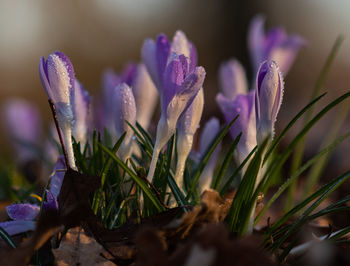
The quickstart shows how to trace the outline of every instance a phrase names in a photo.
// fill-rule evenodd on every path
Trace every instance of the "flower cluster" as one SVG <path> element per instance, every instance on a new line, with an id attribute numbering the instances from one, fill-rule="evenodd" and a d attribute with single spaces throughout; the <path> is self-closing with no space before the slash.
<path id="1" fill-rule="evenodd" d="M 177 158 L 175 174 L 175 180 L 179 187 L 184 190 L 183 178 L 186 161 L 190 153 L 194 162 L 203 157 L 206 151 L 220 131 L 219 119 L 213 117 L 205 125 L 200 137 L 198 152 L 193 151 L 194 136 L 199 126 L 202 115 L 204 102 L 204 90 L 203 86 L 206 73 L 203 67 L 197 65 L 197 51 L 194 45 L 182 31 L 177 31 L 171 41 L 163 34 L 159 34 L 156 39 L 146 39 L 141 50 L 142 62 L 135 64 L 131 63 L 119 74 L 110 69 L 105 70 L 102 79 L 102 92 L 99 98 L 92 98 L 77 79 L 71 62 L 65 54 L 58 52 L 51 53 L 46 60 L 42 57 L 39 64 L 39 73 L 42 84 L 49 99 L 55 107 L 60 134 L 63 138 L 63 147 L 67 154 L 67 159 L 54 153 L 53 157 L 56 163 L 44 207 L 58 209 L 57 200 L 66 169 L 71 168 L 77 171 L 72 138 L 79 144 L 82 153 L 88 147 L 91 133 L 95 128 L 102 133 L 107 132 L 113 144 L 125 133 L 124 139 L 117 153 L 122 162 L 126 162 L 134 156 L 140 157 L 138 147 L 135 142 L 133 127 L 139 123 L 142 128 L 147 131 L 150 125 L 159 97 L 161 110 L 160 118 L 157 125 L 152 157 L 147 176 L 148 181 L 152 182 L 160 154 L 172 136 L 176 135 L 176 145 Z M 283 29 L 275 28 L 265 34 L 263 28 L 263 18 L 258 16 L 252 22 L 248 36 L 248 42 L 253 64 L 255 81 L 250 90 L 242 65 L 235 58 L 222 64 L 219 71 L 219 80 L 221 92 L 217 95 L 216 100 L 227 124 L 239 115 L 237 120 L 229 130 L 234 139 L 242 132 L 235 156 L 238 164 L 242 163 L 249 153 L 267 137 L 273 137 L 275 121 L 281 105 L 284 87 L 282 73 L 286 75 L 298 51 L 305 43 L 301 37 L 287 35 Z M 40 119 L 37 111 L 24 102 L 14 101 L 6 106 L 5 118 L 12 136 L 21 140 L 35 143 L 38 139 L 40 127 Z M 0 224 L 10 235 L 34 229 L 36 219 L 40 210 L 38 205 L 26 203 L 10 205 L 6 210 L 12 220 Z M 199 178 L 199 188 L 200 192 L 210 188 L 217 160 L 221 147 L 219 143 Z M 24 157 L 32 156 L 28 150 L 22 152 L 20 145 L 16 144 L 16 151 Z M 14 109 L 18 113 L 14 119 Z M 56 132 L 54 137 L 58 142 Z"/>

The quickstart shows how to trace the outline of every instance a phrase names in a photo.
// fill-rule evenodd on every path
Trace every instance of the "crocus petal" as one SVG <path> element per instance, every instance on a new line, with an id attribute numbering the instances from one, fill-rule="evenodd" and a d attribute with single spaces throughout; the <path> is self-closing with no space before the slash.
<path id="1" fill-rule="evenodd" d="M 74 114 L 74 118 L 73 135 L 76 141 L 81 143 L 80 144 L 81 150 L 83 150 L 86 142 L 86 139 L 88 130 L 89 118 L 89 114 L 90 104 L 91 98 L 88 92 L 85 90 L 80 82 L 76 80 L 75 87 L 75 95 Z"/>
<path id="2" fill-rule="evenodd" d="M 25 203 L 23 204 L 13 204 L 6 207 L 7 212 L 10 218 L 14 220 L 24 220 L 28 221 L 33 220 L 37 217 L 40 211 L 40 207 L 36 205 L 32 204 Z"/>
<path id="3" fill-rule="evenodd" d="M 304 39 L 296 35 L 288 35 L 284 29 L 280 27 L 276 27 L 271 29 L 265 34 L 264 29 L 264 18 L 261 16 L 256 16 L 252 21 L 250 27 L 248 35 L 248 44 L 252 59 L 252 63 L 256 72 L 262 62 L 266 60 L 272 60 L 276 61 L 279 66 L 284 74 L 287 74 L 298 52 L 306 43 Z"/>
<path id="4" fill-rule="evenodd" d="M 133 63 L 128 63 L 125 68 L 121 75 L 122 82 L 126 83 L 129 86 L 131 86 L 133 81 L 134 80 L 137 69 L 137 65 Z"/>
<path id="5" fill-rule="evenodd" d="M 43 209 L 46 210 L 58 210 L 58 204 L 57 199 L 51 191 L 47 190 L 46 191 L 46 202 L 43 203 Z"/>
<path id="6" fill-rule="evenodd" d="M 231 99 L 229 100 L 234 100 L 238 94 L 246 94 L 248 87 L 245 73 L 244 69 L 238 60 L 233 59 L 229 61 L 222 64 L 219 71 L 219 76 L 220 86 L 222 91 L 226 98 Z"/>
<path id="7" fill-rule="evenodd" d="M 255 109 L 256 114 L 256 118 L 257 132 L 259 136 L 259 141 L 261 141 L 269 134 L 273 135 L 274 131 L 274 125 L 282 100 L 284 88 L 284 84 L 282 76 L 277 65 L 274 61 L 265 61 L 260 67 L 258 72 L 256 84 Z"/>
<path id="8" fill-rule="evenodd" d="M 136 120 L 136 106 L 134 96 L 130 87 L 126 83 L 122 83 L 116 87 L 115 96 L 116 113 L 115 117 L 116 121 L 116 128 L 119 136 L 125 132 L 132 134 L 132 130 L 126 122 L 127 120 L 131 124 L 135 124 Z"/>
<path id="9" fill-rule="evenodd" d="M 256 15 L 252 20 L 249 27 L 248 34 L 248 46 L 252 60 L 252 64 L 255 70 L 254 73 L 257 69 L 257 68 L 262 61 L 265 60 L 264 55 L 264 44 L 265 40 L 264 25 L 265 18 L 260 15 Z"/>
<path id="10" fill-rule="evenodd" d="M 299 36 L 295 35 L 291 35 L 277 47 L 272 50 L 270 54 L 270 59 L 276 62 L 279 66 L 282 73 L 287 74 L 295 59 L 299 51 L 306 43 L 304 39 L 303 39 Z"/>
<path id="11" fill-rule="evenodd" d="M 60 156 L 57 161 L 54 167 L 53 172 L 54 173 L 51 179 L 50 186 L 50 191 L 54 197 L 55 198 L 57 199 L 60 192 L 61 187 L 63 182 L 64 177 L 67 169 L 64 158 L 63 156 Z"/>
<path id="12" fill-rule="evenodd" d="M 174 121 L 176 125 L 176 123 L 179 117 L 186 108 L 190 105 L 200 89 L 202 88 L 205 76 L 205 71 L 203 67 L 197 67 L 194 72 L 187 77 L 176 94 L 174 96 L 171 101 L 168 105 L 166 111 L 167 116 L 169 120 Z"/>
<path id="13" fill-rule="evenodd" d="M 2 108 L 3 112 L 3 118 L 2 122 L 7 136 L 15 150 L 16 154 L 16 160 L 21 161 L 21 162 L 31 160 L 38 159 L 38 155 L 35 150 L 29 145 L 40 146 L 41 130 L 41 121 L 38 109 L 31 103 L 21 99 L 8 99 L 4 104 Z"/>
<path id="14" fill-rule="evenodd" d="M 19 220 L 17 221 L 12 221 L 2 222 L 0 223 L 0 227 L 4 229 L 10 236 L 22 233 L 29 231 L 34 231 L 36 226 L 35 223 L 36 222 L 31 221 Z"/>
<path id="15" fill-rule="evenodd" d="M 189 73 L 193 72 L 194 71 L 196 66 L 197 66 L 197 61 L 198 57 L 196 48 L 192 42 L 189 42 L 190 52 L 190 58 Z"/>
<path id="16" fill-rule="evenodd" d="M 205 152 L 213 141 L 220 129 L 220 124 L 217 118 L 213 117 L 206 123 L 202 132 L 199 143 L 199 157 L 202 158 Z M 218 157 L 221 149 L 221 143 L 219 143 L 215 149 L 208 162 L 203 170 L 198 182 L 199 190 L 201 194 L 205 189 L 209 189 L 212 181 L 213 175 Z"/>
<path id="17" fill-rule="evenodd" d="M 184 76 L 183 65 L 179 58 L 176 58 L 170 62 L 167 67 L 164 74 L 163 88 L 162 95 L 162 111 L 167 110 L 167 107 L 172 99 L 179 89 L 182 84 L 184 80 Z"/>
<path id="18" fill-rule="evenodd" d="M 198 128 L 199 124 L 202 114 L 204 102 L 204 98 L 203 89 L 200 89 L 193 101 L 191 105 L 181 115 L 177 124 L 178 131 L 177 132 L 177 163 L 175 177 L 176 182 L 180 188 L 183 186 L 183 174 L 187 158 L 192 148 L 194 135 Z"/>
<path id="19" fill-rule="evenodd" d="M 186 35 L 182 31 L 178 30 L 175 34 L 172 41 L 171 46 L 171 52 L 177 54 L 177 55 L 181 55 L 182 54 L 188 58 L 190 57 L 191 48 L 187 39 Z"/>
<path id="20" fill-rule="evenodd" d="M 134 79 L 132 83 L 132 88 L 133 94 L 135 98 L 135 102 L 137 107 L 137 120 L 144 129 L 147 129 L 151 120 L 153 114 L 157 103 L 158 94 L 154 84 L 151 79 L 148 73 L 144 64 L 139 64 L 136 71 Z"/>
<path id="21" fill-rule="evenodd" d="M 242 135 L 239 144 L 238 142 L 237 156 L 237 160 L 240 164 L 244 160 L 249 153 L 256 145 L 256 131 L 255 124 L 254 99 L 254 91 L 252 91 L 246 95 L 238 95 L 235 100 L 231 101 L 223 96 L 222 94 L 218 94 L 216 100 L 224 116 L 227 123 L 231 122 L 235 116 L 239 115 L 238 119 L 235 122 L 231 127 L 230 131 L 232 138 L 236 138 L 241 131 Z"/>
<path id="22" fill-rule="evenodd" d="M 143 44 L 142 51 L 142 60 L 146 67 L 149 74 L 155 85 L 158 90 L 159 93 L 161 93 L 161 75 L 159 75 L 157 64 L 156 55 L 156 45 L 153 39 L 146 39 Z"/>
<path id="23" fill-rule="evenodd" d="M 168 60 L 170 52 L 170 44 L 165 34 L 160 34 L 157 36 L 156 47 L 156 55 L 157 65 L 158 75 L 160 78 L 165 71 L 165 70 Z"/>

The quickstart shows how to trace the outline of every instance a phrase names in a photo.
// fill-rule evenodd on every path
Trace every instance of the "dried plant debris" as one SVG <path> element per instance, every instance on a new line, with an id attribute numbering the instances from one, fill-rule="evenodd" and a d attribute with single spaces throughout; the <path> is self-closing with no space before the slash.
<path id="1" fill-rule="evenodd" d="M 83 229 L 80 227 L 76 227 L 68 230 L 61 242 L 59 248 L 53 250 L 54 255 L 56 259 L 56 263 L 58 266 L 73 265 L 84 265 L 88 266 L 97 265 L 111 266 L 115 264 L 100 255 L 104 250 L 102 246 L 96 242 L 94 238 L 87 236 Z"/>

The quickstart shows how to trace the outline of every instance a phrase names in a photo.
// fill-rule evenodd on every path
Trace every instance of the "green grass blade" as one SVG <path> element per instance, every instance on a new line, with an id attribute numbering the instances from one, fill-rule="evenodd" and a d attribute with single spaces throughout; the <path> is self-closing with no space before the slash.
<path id="1" fill-rule="evenodd" d="M 260 212 L 258 216 L 256 218 L 255 223 L 257 223 L 261 218 L 266 211 L 285 190 L 290 186 L 293 181 L 297 179 L 300 175 L 323 156 L 334 149 L 337 145 L 350 136 L 350 133 L 343 135 L 335 140 L 329 145 L 319 152 L 319 153 L 309 160 L 295 172 L 293 173 L 289 179 L 285 181 L 285 182 L 272 197 L 269 201 Z"/>
<path id="2" fill-rule="evenodd" d="M 322 157 L 318 162 L 317 164 L 314 164 L 310 171 L 308 175 L 307 181 L 304 187 L 304 196 L 307 196 L 312 190 L 315 187 L 331 156 L 331 153 L 328 153 L 327 156 Z M 337 112 L 337 117 L 336 115 L 335 120 L 329 128 L 331 129 L 327 132 L 327 133 L 322 144 L 321 143 L 321 147 L 324 147 L 333 141 L 336 137 L 347 116 L 349 112 L 349 105 L 344 104 L 341 109 L 340 112 Z"/>
<path id="3" fill-rule="evenodd" d="M 227 217 L 227 220 L 230 231 L 236 232 L 240 235 L 244 235 L 247 229 L 250 217 L 251 212 L 254 206 L 255 200 L 256 200 L 253 196 L 255 189 L 256 181 L 260 170 L 262 159 L 263 153 L 267 144 L 268 140 L 267 138 L 263 143 L 258 149 L 248 167 L 245 173 L 241 182 L 238 187 Z"/>
<path id="4" fill-rule="evenodd" d="M 323 108 L 318 114 L 314 116 L 312 120 L 307 123 L 306 125 L 293 140 L 283 152 L 282 154 L 275 159 L 267 169 L 261 183 L 260 185 L 264 187 L 268 182 L 269 181 L 269 177 L 273 177 L 274 173 L 278 171 L 278 170 L 285 162 L 288 158 L 292 152 L 295 146 L 299 143 L 309 130 L 313 127 L 315 123 L 321 119 L 326 113 L 350 96 L 350 92 L 347 92 L 336 99 Z"/>
<path id="5" fill-rule="evenodd" d="M 223 162 L 218 173 L 217 177 L 214 182 L 214 184 L 212 188 L 215 190 L 218 190 L 227 168 L 228 168 L 229 164 L 231 161 L 234 153 L 242 135 L 242 133 L 240 133 L 234 140 L 228 152 L 227 152 Z"/>
<path id="6" fill-rule="evenodd" d="M 244 167 L 250 159 L 255 152 L 256 152 L 257 148 L 257 146 L 254 147 L 254 148 L 248 155 L 244 160 L 239 166 L 228 179 L 222 188 L 220 192 L 221 195 L 224 195 L 227 191 L 229 187 L 232 183 L 235 178 L 238 177 L 239 174 Z"/>
<path id="7" fill-rule="evenodd" d="M 136 126 L 139 131 L 142 135 L 145 140 L 147 140 L 147 142 L 151 145 L 149 146 L 154 147 L 154 144 L 152 138 L 150 136 L 142 127 L 138 122 L 136 122 Z"/>
<path id="8" fill-rule="evenodd" d="M 0 226 L 0 238 L 2 238 L 10 247 L 14 248 L 18 247 L 17 246 L 13 240 L 12 239 L 10 235 Z"/>
<path id="9" fill-rule="evenodd" d="M 195 190 L 197 184 L 200 176 L 207 163 L 218 144 L 220 143 L 223 138 L 228 132 L 231 127 L 236 120 L 238 119 L 239 115 L 237 115 L 231 122 L 218 132 L 218 133 L 212 142 L 206 150 L 202 159 L 197 168 L 193 174 L 193 181 L 187 196 L 186 199 L 189 199 L 192 195 Z"/>
<path id="10" fill-rule="evenodd" d="M 273 244 L 271 246 L 272 251 L 274 251 L 280 247 L 283 243 L 291 234 L 295 233 L 297 229 L 301 227 L 307 219 L 307 216 L 317 207 L 321 204 L 323 200 L 327 198 L 330 194 L 350 177 L 350 170 L 344 174 L 328 183 L 328 184 L 324 186 L 309 197 L 301 203 L 295 207 L 289 212 L 277 221 L 268 231 L 270 232 L 274 230 L 281 225 L 290 217 L 292 213 L 295 213 L 299 211 L 303 208 L 314 199 L 319 198 L 311 204 L 311 206 L 306 209 L 296 220 L 280 238 Z"/>
<path id="11" fill-rule="evenodd" d="M 325 63 L 323 66 L 319 76 L 316 82 L 311 99 L 315 98 L 323 87 L 330 69 L 332 64 L 341 45 L 344 39 L 344 36 L 338 36 L 332 48 L 330 53 L 327 58 Z M 303 137 L 297 146 L 292 160 L 291 172 L 295 172 L 299 167 L 302 161 L 303 156 L 305 147 L 305 137 Z M 293 202 L 293 196 L 297 185 L 293 183 L 289 188 L 289 192 L 287 196 L 287 203 L 286 208 L 289 209 Z M 313 114 L 313 108 L 310 108 L 308 112 L 305 117 L 304 124 L 307 124 Z"/>
<path id="12" fill-rule="evenodd" d="M 106 147 L 100 143 L 98 143 L 98 144 L 102 150 L 106 153 L 131 177 L 147 196 L 159 212 L 160 211 L 164 211 L 164 208 L 157 198 L 153 193 L 146 182 L 141 178 L 136 175 L 132 170 L 113 153 Z"/>
<path id="13" fill-rule="evenodd" d="M 294 124 L 298 121 L 300 117 L 316 103 L 327 94 L 325 93 L 323 93 L 323 94 L 319 96 L 306 105 L 288 124 L 279 135 L 279 136 L 274 139 L 270 145 L 270 146 L 267 151 L 263 162 L 265 163 L 269 157 L 272 153 L 274 149 L 275 149 L 282 139 Z"/>

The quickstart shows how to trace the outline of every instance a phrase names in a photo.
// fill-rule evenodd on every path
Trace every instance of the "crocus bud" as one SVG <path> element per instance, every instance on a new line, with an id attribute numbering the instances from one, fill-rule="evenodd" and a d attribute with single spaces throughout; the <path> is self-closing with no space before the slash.
<path id="1" fill-rule="evenodd" d="M 89 114 L 90 116 L 90 106 L 91 98 L 88 92 L 84 89 L 82 85 L 79 81 L 75 80 L 74 111 L 74 116 L 73 135 L 76 141 L 81 143 L 80 144 L 81 151 L 83 151 L 87 140 L 87 136 L 90 119 Z"/>
<path id="2" fill-rule="evenodd" d="M 157 103 L 158 93 L 153 82 L 150 77 L 144 64 L 139 64 L 134 75 L 131 85 L 137 109 L 137 117 L 136 119 L 143 128 L 147 130 L 151 120 Z"/>
<path id="3" fill-rule="evenodd" d="M 42 84 L 49 98 L 54 103 L 56 110 L 59 125 L 62 131 L 63 136 L 70 166 L 74 169 L 76 168 L 72 143 L 72 129 L 74 118 L 74 113 L 73 109 L 74 103 L 74 95 L 75 79 L 73 66 L 67 56 L 60 52 L 56 52 L 49 55 L 47 61 L 45 61 L 44 57 L 41 57 L 39 67 L 39 73 Z"/>
<path id="4" fill-rule="evenodd" d="M 204 98 L 203 89 L 200 89 L 198 93 L 194 99 L 191 105 L 182 114 L 179 119 L 177 126 L 177 163 L 175 176 L 175 180 L 180 188 L 183 186 L 183 174 L 187 158 L 192 148 L 194 135 L 198 129 L 200 120 L 202 115 L 204 102 Z"/>
<path id="5" fill-rule="evenodd" d="M 306 44 L 305 40 L 299 36 L 295 35 L 288 35 L 283 28 L 278 27 L 270 29 L 265 35 L 264 28 L 264 20 L 265 20 L 263 16 L 258 15 L 251 22 L 248 34 L 248 44 L 250 52 L 252 59 L 252 63 L 256 72 L 262 62 L 266 60 L 272 60 L 276 61 L 284 75 L 286 75 L 294 61 L 296 56 L 300 49 L 302 47 Z"/>
<path id="6" fill-rule="evenodd" d="M 3 106 L 3 124 L 5 132 L 11 143 L 15 151 L 16 155 L 15 157 L 19 162 L 24 163 L 29 161 L 38 159 L 38 155 L 33 148 L 33 146 L 39 147 L 41 145 L 40 141 L 41 137 L 41 121 L 38 109 L 33 105 L 31 103 L 21 99 L 11 99 L 7 100 Z"/>
<path id="7" fill-rule="evenodd" d="M 258 143 L 261 143 L 269 134 L 273 138 L 274 130 L 274 126 L 276 119 L 277 115 L 279 111 L 282 100 L 284 89 L 284 83 L 282 75 L 277 65 L 274 61 L 266 61 L 261 64 L 259 69 L 256 81 L 255 108 L 256 117 L 257 139 Z"/>
<path id="8" fill-rule="evenodd" d="M 201 158 L 204 156 L 205 152 L 213 141 L 220 129 L 220 124 L 217 118 L 214 117 L 207 121 L 202 132 L 199 143 L 199 148 L 198 157 Z M 205 190 L 209 189 L 212 181 L 215 168 L 216 164 L 221 148 L 221 143 L 219 143 L 212 154 L 203 171 L 199 179 L 198 184 L 200 194 L 202 194 Z"/>
<path id="9" fill-rule="evenodd" d="M 238 94 L 247 94 L 248 86 L 244 69 L 238 60 L 233 59 L 220 65 L 219 74 L 219 81 L 221 90 L 225 97 L 230 100 L 234 100 Z"/>
<path id="10" fill-rule="evenodd" d="M 178 32 L 171 45 L 164 34 L 159 35 L 156 42 L 152 40 L 146 40 L 142 49 L 142 57 L 149 73 L 160 94 L 161 98 L 162 113 L 157 128 L 157 134 L 150 169 L 148 173 L 148 180 L 152 180 L 158 158 L 159 153 L 161 149 L 168 141 L 175 132 L 178 120 L 180 116 L 188 107 L 192 102 L 203 84 L 205 75 L 204 67 L 196 67 L 196 63 L 197 57 L 194 46 L 189 42 L 186 43 L 184 34 Z M 189 54 L 176 54 L 179 52 L 184 52 Z"/>
<path id="11" fill-rule="evenodd" d="M 136 106 L 134 96 L 130 87 L 126 83 L 122 83 L 115 88 L 115 101 L 116 111 L 115 115 L 116 123 L 115 122 L 117 134 L 119 138 L 125 131 L 126 133 L 125 138 L 118 152 L 122 160 L 124 161 L 130 157 L 132 152 L 132 140 L 133 132 L 132 128 L 128 125 L 126 121 L 127 121 L 134 126 L 136 122 Z"/>
<path id="12" fill-rule="evenodd" d="M 237 163 L 240 165 L 247 156 L 256 145 L 256 127 L 254 105 L 254 91 L 250 91 L 247 95 L 239 95 L 232 101 L 226 98 L 223 94 L 219 93 L 216 98 L 216 100 L 224 116 L 227 123 L 231 122 L 238 114 L 239 116 L 235 123 L 231 126 L 230 131 L 232 138 L 236 138 L 241 131 L 242 135 L 238 144 L 235 156 Z"/>

